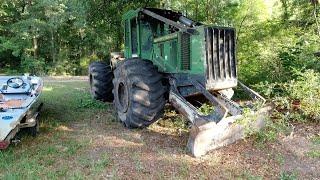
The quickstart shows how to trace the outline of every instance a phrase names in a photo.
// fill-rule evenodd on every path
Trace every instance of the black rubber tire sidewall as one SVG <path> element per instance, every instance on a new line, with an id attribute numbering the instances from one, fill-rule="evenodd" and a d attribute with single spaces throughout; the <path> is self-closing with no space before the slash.
<path id="1" fill-rule="evenodd" d="M 146 127 L 153 123 L 162 116 L 164 108 L 166 101 L 164 97 L 167 89 L 162 83 L 161 81 L 163 77 L 157 70 L 151 61 L 136 58 L 130 59 L 124 61 L 119 64 L 114 72 L 115 77 L 113 81 L 114 87 L 113 93 L 115 98 L 114 99 L 114 105 L 120 120 L 126 127 L 131 128 L 141 128 Z M 119 99 L 118 88 L 119 83 L 123 83 L 127 86 L 129 99 L 128 104 L 128 109 L 126 112 L 122 112 L 119 107 Z M 136 85 L 137 83 L 143 84 L 151 89 L 148 90 L 142 89 Z M 137 100 L 136 97 L 140 97 L 138 96 L 142 96 L 145 97 Z"/>

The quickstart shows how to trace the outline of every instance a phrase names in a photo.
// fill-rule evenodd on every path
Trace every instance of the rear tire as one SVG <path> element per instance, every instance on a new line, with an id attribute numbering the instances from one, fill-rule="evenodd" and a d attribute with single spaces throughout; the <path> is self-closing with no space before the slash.
<path id="1" fill-rule="evenodd" d="M 39 122 L 37 119 L 36 124 L 35 126 L 30 128 L 30 130 L 29 130 L 31 135 L 34 137 L 35 137 L 39 134 L 40 130 L 40 127 Z"/>
<path id="2" fill-rule="evenodd" d="M 40 125 L 39 118 L 40 114 L 38 114 L 35 120 L 36 122 L 35 126 L 31 127 L 30 127 L 27 129 L 30 135 L 34 137 L 35 137 L 39 134 L 40 130 Z"/>
<path id="3" fill-rule="evenodd" d="M 113 73 L 115 77 L 113 81 L 114 89 L 113 88 L 114 100 L 114 105 L 116 109 L 118 116 L 120 120 L 126 127 L 131 128 L 141 128 L 146 127 L 153 123 L 163 115 L 164 107 L 166 102 L 165 98 L 166 88 L 162 83 L 163 78 L 151 61 L 136 58 L 132 59 L 126 60 L 120 63 Z"/>
<path id="4" fill-rule="evenodd" d="M 90 91 L 93 98 L 104 102 L 112 102 L 113 100 L 113 93 L 112 95 L 113 83 L 112 85 L 113 73 L 111 67 L 105 63 L 101 62 L 94 62 L 90 64 L 89 69 L 89 73 Z"/>

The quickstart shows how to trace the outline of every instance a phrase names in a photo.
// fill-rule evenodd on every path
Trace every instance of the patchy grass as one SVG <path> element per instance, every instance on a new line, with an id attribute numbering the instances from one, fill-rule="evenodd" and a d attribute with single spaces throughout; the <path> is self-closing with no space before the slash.
<path id="1" fill-rule="evenodd" d="M 266 179 L 311 179 L 318 176 L 318 171 L 309 172 L 297 169 L 299 164 L 308 167 L 311 161 L 317 163 L 314 158 L 305 153 L 300 157 L 296 157 L 295 152 L 288 151 L 286 144 L 283 145 L 276 135 L 271 137 L 262 134 L 256 138 L 262 138 L 263 148 L 257 147 L 253 137 L 210 153 L 202 158 L 196 159 L 191 157 L 187 154 L 186 147 L 188 136 L 187 132 L 190 125 L 169 106 L 163 118 L 148 128 L 141 130 L 129 130 L 124 128 L 116 119 L 111 105 L 92 100 L 89 94 L 87 81 L 58 81 L 51 80 L 45 83 L 42 100 L 45 104 L 41 116 L 40 135 L 35 138 L 21 132 L 21 144 L 10 146 L 8 150 L 0 152 L 0 179 L 140 179 Z M 313 144 L 309 151 L 318 149 L 320 143 L 318 135 L 309 141 Z M 291 162 L 297 160 L 297 167 Z M 209 107 L 203 107 L 205 111 L 209 111 Z M 304 161 L 299 158 L 307 161 L 307 165 L 303 165 Z M 269 143 L 267 139 L 275 139 Z M 299 126 L 299 130 L 304 128 Z M 290 144 L 294 150 L 294 145 Z"/>
<path id="2" fill-rule="evenodd" d="M 67 176 L 77 178 L 75 179 L 88 176 L 80 169 L 74 172 L 78 164 L 74 164 L 75 157 L 81 154 L 86 158 L 85 151 L 89 142 L 89 138 L 80 135 L 70 125 L 76 123 L 89 123 L 91 118 L 102 112 L 104 112 L 111 106 L 99 102 L 93 101 L 87 91 L 87 83 L 71 82 L 69 83 L 47 83 L 43 91 L 43 95 L 41 100 L 45 103 L 41 116 L 41 122 L 40 129 L 41 133 L 38 137 L 34 138 L 22 132 L 21 134 L 22 142 L 16 146 L 11 145 L 8 150 L 0 152 L 0 179 L 34 179 L 46 177 L 52 179 L 59 179 Z M 95 172 L 99 169 L 104 169 L 109 163 L 105 157 L 107 156 L 101 156 L 102 160 L 92 161 L 88 169 Z M 106 121 L 106 119 L 100 121 Z"/>
<path id="3" fill-rule="evenodd" d="M 307 156 L 314 158 L 320 158 L 320 150 L 316 150 L 314 149 L 310 151 L 307 153 Z"/>
<path id="4" fill-rule="evenodd" d="M 297 177 L 296 173 L 288 172 L 281 172 L 280 177 L 279 179 L 282 180 L 296 180 L 297 178 Z"/>
<path id="5" fill-rule="evenodd" d="M 318 135 L 313 137 L 311 140 L 314 145 L 320 145 L 320 134 Z"/>

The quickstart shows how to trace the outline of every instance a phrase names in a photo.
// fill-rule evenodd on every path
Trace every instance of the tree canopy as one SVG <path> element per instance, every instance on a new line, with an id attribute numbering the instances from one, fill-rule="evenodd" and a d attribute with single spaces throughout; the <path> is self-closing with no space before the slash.
<path id="1" fill-rule="evenodd" d="M 56 75 L 63 74 L 78 75 L 85 74 L 89 62 L 98 59 L 105 60 L 109 58 L 109 52 L 122 50 L 123 46 L 123 33 L 121 21 L 121 15 L 130 9 L 135 9 L 139 7 L 154 7 L 172 9 L 183 13 L 194 20 L 209 24 L 231 26 L 237 29 L 238 60 L 240 76 L 242 80 L 252 83 L 257 83 L 267 80 L 271 82 L 285 81 L 291 78 L 294 71 L 309 68 L 320 71 L 319 57 L 314 54 L 320 51 L 319 45 L 320 33 L 319 17 L 320 5 L 318 0 L 189 0 L 97 0 L 93 1 L 77 0 L 1 0 L 0 5 L 0 69 L 7 72 L 28 72 L 36 74 L 45 74 Z"/>

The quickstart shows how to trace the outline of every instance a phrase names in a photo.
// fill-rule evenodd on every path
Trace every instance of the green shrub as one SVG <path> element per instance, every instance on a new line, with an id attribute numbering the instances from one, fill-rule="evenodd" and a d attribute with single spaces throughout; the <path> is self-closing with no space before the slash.
<path id="1" fill-rule="evenodd" d="M 36 59 L 32 57 L 26 57 L 22 60 L 21 65 L 22 68 L 24 73 L 28 73 L 36 75 L 41 75 L 45 74 L 46 70 L 46 64 L 43 58 L 40 58 Z"/>
<path id="2" fill-rule="evenodd" d="M 269 98 L 274 105 L 277 118 L 283 118 L 287 120 L 320 120 L 320 73 L 316 72 L 313 70 L 307 70 L 303 72 L 295 70 L 294 72 L 296 79 L 283 83 L 270 83 L 266 82 L 256 85 L 256 88 L 265 96 Z"/>
<path id="3" fill-rule="evenodd" d="M 6 69 L 2 69 L 2 71 L 0 73 L 2 73 L 6 75 L 18 75 L 23 73 L 21 72 L 16 69 L 4 68 Z"/>
<path id="4" fill-rule="evenodd" d="M 200 108 L 199 109 L 199 110 L 202 114 L 207 115 L 211 114 L 214 110 L 214 106 L 210 104 L 206 103 L 202 104 Z"/>
<path id="5" fill-rule="evenodd" d="M 317 73 L 312 70 L 307 70 L 307 71 L 303 73 L 299 72 L 295 73 L 299 76 L 296 80 L 292 80 L 289 84 L 287 88 L 287 90 L 289 97 L 291 101 L 298 100 L 300 103 L 300 109 L 304 115 L 308 116 L 308 118 L 318 120 L 320 119 L 320 73 Z"/>

